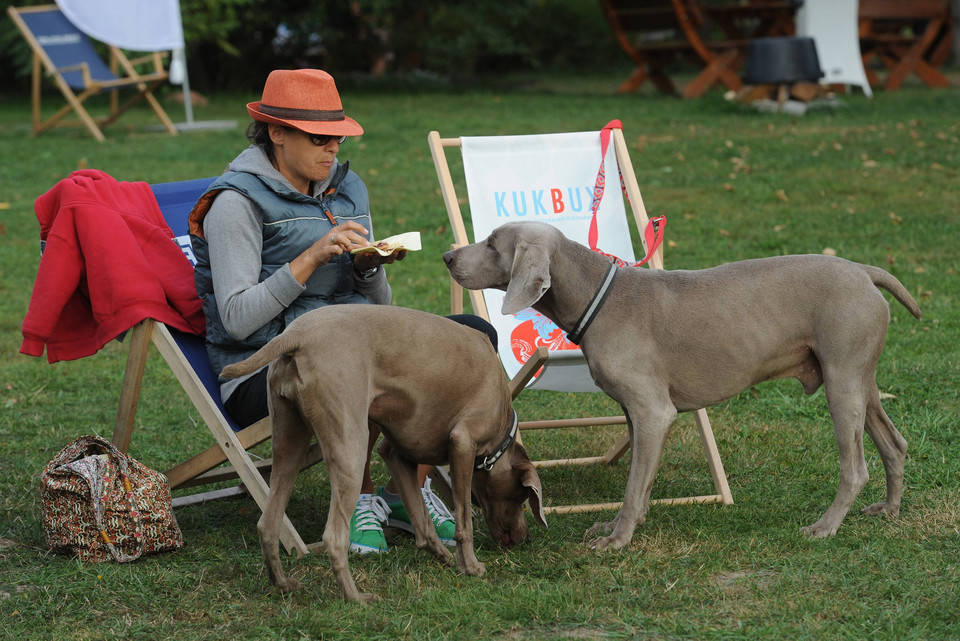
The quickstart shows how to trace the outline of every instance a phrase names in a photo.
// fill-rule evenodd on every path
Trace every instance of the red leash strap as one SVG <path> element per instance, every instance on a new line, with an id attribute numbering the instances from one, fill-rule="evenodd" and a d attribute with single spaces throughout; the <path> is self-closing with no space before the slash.
<path id="1" fill-rule="evenodd" d="M 597 212 L 605 189 L 605 160 L 610 140 L 612 129 L 622 129 L 622 123 L 618 120 L 612 120 L 600 131 L 601 143 L 601 162 L 595 183 L 591 205 L 592 218 L 588 234 L 588 242 L 590 249 L 597 251 L 598 232 Z"/>
<path id="2" fill-rule="evenodd" d="M 633 264 L 633 266 L 640 266 L 648 262 L 657 251 L 662 243 L 665 233 L 667 221 L 665 216 L 658 216 L 649 220 L 644 232 L 645 242 L 647 249 L 647 255 L 640 261 Z"/>
<path id="3" fill-rule="evenodd" d="M 611 121 L 600 131 L 601 147 L 601 161 L 594 187 L 591 208 L 592 217 L 588 234 L 588 242 L 590 249 L 605 256 L 620 267 L 627 266 L 641 266 L 650 260 L 662 243 L 666 226 L 666 216 L 661 216 L 650 219 L 644 231 L 644 236 L 647 254 L 642 260 L 634 263 L 628 263 L 617 257 L 603 252 L 598 249 L 598 228 L 597 213 L 605 188 L 605 159 L 613 129 L 622 129 L 622 122 L 616 119 Z M 620 181 L 622 189 L 626 196 L 626 191 L 621 177 Z"/>
<path id="4" fill-rule="evenodd" d="M 603 252 L 598 249 L 594 249 L 595 252 L 604 256 L 619 267 L 628 267 L 626 266 L 638 267 L 643 265 L 649 261 L 659 248 L 662 243 L 664 237 L 664 233 L 667 221 L 665 216 L 658 216 L 649 220 L 644 232 L 645 242 L 648 249 L 647 254 L 641 261 L 630 263 L 614 255 Z"/>

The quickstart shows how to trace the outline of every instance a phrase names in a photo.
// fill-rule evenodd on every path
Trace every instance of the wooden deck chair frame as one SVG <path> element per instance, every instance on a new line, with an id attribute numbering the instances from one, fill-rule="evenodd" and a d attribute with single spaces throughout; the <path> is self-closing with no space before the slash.
<path id="1" fill-rule="evenodd" d="M 56 5 L 39 5 L 19 8 L 12 6 L 7 7 L 8 14 L 21 32 L 32 52 L 32 124 L 34 137 L 56 126 L 82 125 L 100 142 L 106 140 L 102 129 L 114 122 L 131 107 L 142 99 L 147 102 L 170 134 L 175 135 L 179 132 L 154 95 L 152 91 L 168 78 L 168 73 L 164 68 L 163 61 L 167 53 L 155 51 L 138 58 L 130 58 L 119 48 L 110 46 L 109 79 L 95 79 L 91 72 L 91 65 L 103 66 L 103 61 L 90 46 L 88 60 L 79 60 L 68 66 L 57 66 L 29 24 L 31 17 L 41 13 L 60 13 Z M 44 74 L 49 75 L 67 102 L 62 108 L 44 121 L 42 117 L 42 82 Z M 107 115 L 94 118 L 83 105 L 89 98 L 106 92 L 110 93 L 110 109 Z M 136 92 L 121 105 L 118 94 L 120 89 L 132 89 Z M 67 73 L 79 73 L 83 81 L 72 86 L 66 77 Z M 89 43 L 89 39 L 60 14 L 64 21 L 73 28 L 79 38 Z M 151 64 L 149 73 L 138 73 L 137 66 Z M 76 113 L 78 120 L 64 120 L 72 111 Z"/>
<path id="2" fill-rule="evenodd" d="M 201 337 L 184 334 L 153 319 L 145 319 L 130 330 L 126 338 L 129 348 L 112 441 L 122 452 L 129 450 L 150 344 L 154 345 L 175 376 L 217 443 L 165 472 L 172 490 L 194 487 L 238 479 L 242 482 L 240 486 L 175 498 L 173 505 L 177 507 L 249 493 L 262 511 L 266 509 L 269 489 L 265 476 L 269 475 L 272 459 L 254 460 L 247 450 L 271 438 L 271 424 L 269 416 L 243 429 L 238 429 L 226 414 L 219 396 L 216 378 L 208 361 Z M 281 542 L 288 553 L 307 554 L 323 546 L 322 542 L 306 544 L 285 514 L 281 531 Z M 190 186 L 182 196 L 181 205 L 191 206 L 211 179 L 161 184 L 176 189 L 178 185 Z M 307 453 L 306 467 L 322 459 L 320 448 L 315 442 Z M 183 235 L 174 227 L 174 239 L 183 246 Z M 164 211 L 169 224 L 172 220 Z"/>
<path id="3" fill-rule="evenodd" d="M 437 131 L 431 131 L 427 137 L 455 241 L 452 247 L 459 247 L 470 243 L 444 149 L 461 147 L 461 138 L 441 138 Z M 670 504 L 713 503 L 732 504 L 733 500 L 706 410 L 702 409 L 695 411 L 695 419 L 713 481 L 716 494 L 690 497 L 656 499 L 650 503 Z M 627 195 L 638 228 L 641 232 L 646 228 L 648 218 L 621 129 L 612 129 L 612 139 Z M 509 383 L 512 398 L 516 399 L 536 372 L 552 362 L 584 357 L 577 349 L 551 353 L 546 347 L 539 347 Z M 520 423 L 519 430 L 565 428 L 578 428 L 607 425 L 626 425 L 626 418 L 621 416 L 525 421 Z M 630 435 L 626 433 L 600 456 L 540 461 L 533 462 L 538 467 L 550 467 L 564 465 L 612 464 L 618 460 L 630 446 Z M 618 509 L 623 503 L 601 503 L 549 507 L 544 510 L 550 513 L 576 513 Z M 463 313 L 463 288 L 451 279 L 451 313 Z M 470 299 L 475 313 L 488 320 L 489 314 L 481 291 L 469 291 Z M 662 247 L 651 259 L 652 268 L 663 269 Z"/>

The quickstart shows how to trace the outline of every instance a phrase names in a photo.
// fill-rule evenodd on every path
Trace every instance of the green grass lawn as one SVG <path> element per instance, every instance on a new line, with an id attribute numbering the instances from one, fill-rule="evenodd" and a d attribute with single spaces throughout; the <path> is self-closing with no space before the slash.
<path id="1" fill-rule="evenodd" d="M 811 110 L 803 117 L 764 114 L 726 101 L 718 91 L 691 102 L 653 94 L 615 95 L 619 74 L 590 78 L 523 78 L 494 89 L 413 91 L 341 86 L 346 112 L 365 126 L 365 136 L 345 144 L 341 152 L 369 185 L 378 237 L 419 229 L 425 248 L 389 270 L 396 304 L 445 314 L 449 305 L 448 280 L 440 256 L 452 240 L 425 137 L 434 128 L 443 136 L 594 130 L 616 117 L 622 121 L 647 211 L 668 216 L 666 267 L 692 269 L 751 257 L 826 251 L 889 269 L 916 296 L 925 316 L 918 322 L 894 300 L 887 346 L 876 374 L 888 414 L 909 442 L 903 506 L 899 518 L 865 518 L 858 511 L 884 496 L 883 469 L 872 442 L 865 447 L 871 479 L 834 539 L 806 540 L 798 530 L 817 519 L 835 495 L 839 465 L 823 392 L 805 397 L 795 380 L 762 384 L 709 411 L 736 504 L 729 506 L 654 506 L 627 550 L 600 553 L 585 546 L 584 530 L 614 513 L 552 516 L 527 546 L 498 550 L 476 518 L 478 555 L 488 568 L 483 578 L 465 577 L 437 563 L 402 534 L 392 539 L 389 554 L 350 559 L 359 587 L 383 598 L 369 608 L 343 603 L 324 554 L 283 561 L 305 588 L 285 597 L 267 586 L 255 528 L 259 510 L 249 498 L 183 508 L 176 513 L 188 546 L 127 565 L 87 565 L 46 552 L 40 525 L 40 470 L 64 445 L 85 432 L 111 435 L 127 347 L 114 341 L 93 357 L 55 364 L 19 354 L 20 329 L 40 259 L 33 200 L 78 167 L 99 168 L 120 180 L 160 182 L 215 175 L 245 146 L 246 103 L 258 95 L 208 96 L 210 105 L 195 107 L 197 120 L 237 119 L 236 130 L 197 130 L 174 137 L 149 130 L 151 112 L 139 108 L 108 129 L 102 145 L 78 128 L 31 137 L 28 93 L 6 92 L 0 112 L 0 405 L 0 637 L 14 639 L 398 639 L 496 638 L 517 639 L 960 639 L 960 402 L 960 305 L 957 300 L 960 265 L 960 89 L 930 90 L 915 84 L 889 94 L 842 96 L 836 108 Z M 148 364 L 131 454 L 161 471 L 212 441 L 162 360 L 154 353 Z M 683 415 L 670 438 L 653 491 L 654 498 L 709 493 L 712 486 L 691 417 Z M 612 466 L 541 471 L 547 505 L 620 500 L 628 469 L 625 461 Z M 304 538 L 319 541 L 330 497 L 323 464 L 302 474 L 288 511 Z M 600 395 L 525 393 L 516 405 L 524 419 L 614 413 L 614 403 Z M 620 436 L 614 428 L 561 434 L 529 433 L 523 439 L 539 459 L 597 450 Z M 169 103 L 172 119 L 183 121 L 182 108 Z M 374 462 L 375 477 L 386 480 L 384 465 Z"/>

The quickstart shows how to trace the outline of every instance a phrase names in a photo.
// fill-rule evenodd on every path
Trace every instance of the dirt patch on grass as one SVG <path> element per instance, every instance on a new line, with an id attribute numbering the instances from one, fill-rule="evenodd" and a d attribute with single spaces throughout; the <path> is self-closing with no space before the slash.
<path id="1" fill-rule="evenodd" d="M 10 539 L 0 539 L 0 551 L 2 551 L 10 548 L 17 547 L 20 545 L 17 541 Z"/>
<path id="2" fill-rule="evenodd" d="M 902 506 L 898 517 L 882 516 L 895 524 L 896 529 L 902 530 L 904 536 L 934 539 L 946 537 L 955 538 L 960 532 L 960 490 L 945 489 L 919 493 L 915 502 L 910 502 Z"/>
<path id="3" fill-rule="evenodd" d="M 776 573 L 770 570 L 739 570 L 715 574 L 711 577 L 712 581 L 727 593 L 736 595 L 749 593 L 754 590 L 763 590 L 769 588 L 776 577 Z"/>

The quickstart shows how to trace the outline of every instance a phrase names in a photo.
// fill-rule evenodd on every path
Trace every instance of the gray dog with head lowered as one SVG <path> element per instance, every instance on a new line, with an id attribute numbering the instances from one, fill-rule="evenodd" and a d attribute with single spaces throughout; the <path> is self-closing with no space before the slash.
<path id="1" fill-rule="evenodd" d="M 716 404 L 759 382 L 776 378 L 796 377 L 809 395 L 823 385 L 833 421 L 841 466 L 839 489 L 830 509 L 802 532 L 813 537 L 833 536 L 869 477 L 863 451 L 863 430 L 869 434 L 880 453 L 886 474 L 886 500 L 863 509 L 866 514 L 898 514 L 901 499 L 906 442 L 882 409 L 875 374 L 889 322 L 889 306 L 877 287 L 887 290 L 919 320 L 919 306 L 897 279 L 882 269 L 823 255 L 785 256 L 736 262 L 704 270 L 670 271 L 624 268 L 615 273 L 608 259 L 569 239 L 548 223 L 520 222 L 499 226 L 486 240 L 447 252 L 443 257 L 453 278 L 468 289 L 496 288 L 506 291 L 502 312 L 507 315 L 531 306 L 566 331 L 581 335 L 581 346 L 595 383 L 623 407 L 628 420 L 632 447 L 631 462 L 623 506 L 612 522 L 593 525 L 591 547 L 617 549 L 629 544 L 637 525 L 643 523 L 665 439 L 678 414 Z M 603 303 L 593 294 L 612 278 Z M 595 309 L 592 323 L 583 328 L 586 309 Z"/>
<path id="2" fill-rule="evenodd" d="M 238 377 L 270 363 L 268 381 L 274 463 L 267 507 L 257 526 L 270 582 L 289 592 L 300 584 L 285 576 L 279 558 L 279 528 L 297 475 L 314 434 L 322 448 L 331 483 L 331 502 L 323 538 L 335 577 L 348 601 L 369 601 L 376 597 L 360 593 L 348 568 L 349 524 L 360 493 L 370 424 L 378 426 L 384 436 L 377 448 L 397 485 L 414 528 L 417 547 L 426 548 L 449 565 L 454 558 L 437 536 L 416 481 L 416 464 L 449 464 L 456 522 L 456 566 L 464 573 L 481 576 L 485 569 L 474 554 L 470 489 L 480 505 L 492 537 L 502 545 L 516 544 L 530 538 L 523 506 L 528 499 L 536 522 L 546 528 L 539 477 L 522 446 L 515 441 L 516 419 L 501 364 L 485 334 L 440 316 L 398 307 L 371 305 L 335 305 L 305 313 L 250 358 L 223 369 L 223 377 Z"/>

